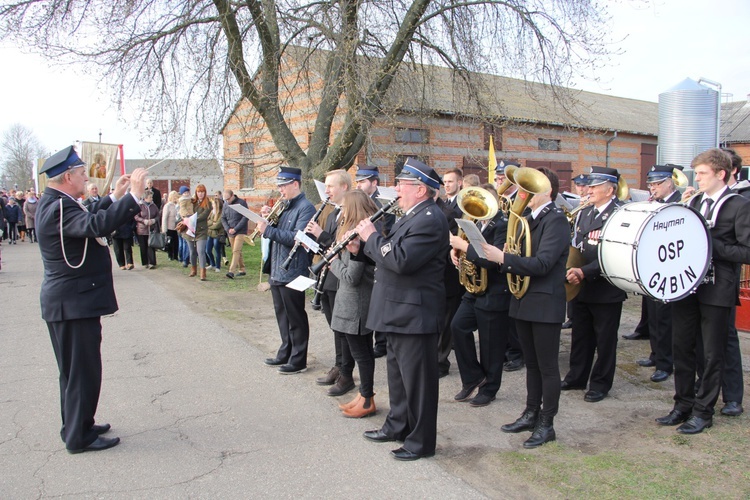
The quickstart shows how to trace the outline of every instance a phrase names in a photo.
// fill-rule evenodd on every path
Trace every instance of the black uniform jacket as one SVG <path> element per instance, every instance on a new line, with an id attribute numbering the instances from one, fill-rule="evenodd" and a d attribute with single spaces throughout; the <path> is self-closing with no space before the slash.
<path id="1" fill-rule="evenodd" d="M 509 309 L 512 297 L 509 291 L 507 278 L 505 273 L 501 272 L 499 266 L 495 263 L 479 257 L 473 247 L 470 244 L 466 254 L 467 259 L 477 266 L 477 273 L 482 268 L 487 269 L 487 290 L 482 294 L 471 294 L 466 291 L 466 295 L 475 298 L 475 308 L 491 311 L 501 311 Z M 499 211 L 489 223 L 488 227 L 482 233 L 486 241 L 496 247 L 502 249 L 506 241 L 508 221 L 503 212 Z"/>
<path id="2" fill-rule="evenodd" d="M 509 313 L 510 317 L 532 322 L 549 323 L 563 323 L 566 313 L 565 275 L 569 246 L 570 226 L 564 213 L 552 204 L 548 204 L 533 221 L 529 221 L 532 244 L 531 257 L 518 256 L 506 253 L 503 269 L 507 273 L 530 277 L 530 285 L 525 295 L 519 299 L 514 297 L 511 302 Z"/>
<path id="3" fill-rule="evenodd" d="M 575 225 L 576 239 L 585 263 L 581 268 L 584 274 L 584 280 L 580 291 L 576 298 L 580 301 L 587 303 L 611 303 L 624 301 L 627 297 L 626 292 L 614 286 L 601 275 L 601 269 L 598 257 L 599 240 L 602 228 L 608 219 L 621 203 L 615 198 L 591 224 L 586 223 L 595 207 L 591 206 L 581 211 Z"/>
<path id="4" fill-rule="evenodd" d="M 419 204 L 408 214 L 395 223 L 390 234 L 386 237 L 374 232 L 365 243 L 364 253 L 376 263 L 375 280 L 366 327 L 378 332 L 412 334 L 434 334 L 439 332 L 439 323 L 443 315 L 445 304 L 445 289 L 443 283 L 444 268 L 449 245 L 448 223 L 433 200 L 429 199 Z"/>
<path id="5" fill-rule="evenodd" d="M 105 196 L 85 210 L 74 200 L 65 194 L 48 186 L 40 200 L 36 215 L 36 230 L 45 270 L 40 297 L 43 319 L 50 322 L 97 317 L 114 313 L 118 308 L 113 285 L 110 251 L 108 246 L 102 246 L 95 238 L 109 235 L 120 226 L 135 216 L 141 210 L 137 201 L 128 193 L 114 204 L 109 196 Z M 83 261 L 79 268 L 73 269 L 64 261 L 63 249 L 70 265 L 77 266 Z M 62 199 L 62 238 L 60 226 L 60 203 Z M 86 242 L 87 246 L 85 259 L 83 259 Z"/>
<path id="6" fill-rule="evenodd" d="M 702 303 L 718 306 L 729 307 L 734 304 L 739 304 L 739 289 L 740 267 L 742 263 L 750 263 L 750 200 L 738 195 L 726 200 L 721 206 L 715 218 L 715 225 L 710 231 L 712 242 L 712 261 L 714 269 L 714 284 L 707 283 L 699 286 L 697 292 L 698 300 Z M 691 201 L 692 206 L 700 211 L 703 196 L 698 196 Z M 730 194 L 731 190 L 727 189 L 722 193 L 722 198 Z"/>

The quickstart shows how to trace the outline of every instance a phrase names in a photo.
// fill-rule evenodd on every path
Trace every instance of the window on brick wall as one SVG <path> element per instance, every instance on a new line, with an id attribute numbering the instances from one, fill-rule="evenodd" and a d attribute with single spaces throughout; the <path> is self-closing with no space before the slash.
<path id="1" fill-rule="evenodd" d="M 247 164 L 243 164 L 240 166 L 241 170 L 241 185 L 242 189 L 247 189 L 254 188 L 254 164 L 249 163 Z"/>
<path id="2" fill-rule="evenodd" d="M 398 155 L 395 160 L 394 165 L 394 173 L 397 177 L 401 172 L 405 163 L 408 158 L 412 158 L 420 161 L 425 164 L 429 165 L 429 156 L 409 155 Z"/>
<path id="3" fill-rule="evenodd" d="M 254 155 L 254 143 L 244 142 L 246 143 L 240 143 L 239 146 L 239 154 L 245 156 L 250 156 Z"/>
<path id="4" fill-rule="evenodd" d="M 538 149 L 545 151 L 560 151 L 560 140 L 556 139 L 552 139 L 538 138 Z"/>
<path id="5" fill-rule="evenodd" d="M 399 143 L 429 143 L 429 130 L 425 129 L 407 128 L 396 128 L 395 140 Z"/>
<path id="6" fill-rule="evenodd" d="M 484 150 L 489 150 L 490 136 L 493 136 L 493 141 L 494 147 L 496 151 L 501 151 L 503 148 L 502 144 L 503 142 L 503 129 L 500 125 L 496 124 L 485 123 L 483 128 L 484 130 L 483 138 L 484 144 Z"/>

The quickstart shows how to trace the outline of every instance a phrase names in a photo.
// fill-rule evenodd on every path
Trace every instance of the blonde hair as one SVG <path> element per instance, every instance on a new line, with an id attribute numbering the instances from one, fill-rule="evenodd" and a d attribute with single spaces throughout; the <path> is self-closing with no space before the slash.
<path id="1" fill-rule="evenodd" d="M 347 171 L 342 169 L 336 169 L 338 170 L 333 170 L 326 173 L 326 179 L 331 176 L 335 176 L 337 181 L 341 185 L 346 185 L 348 191 L 352 189 L 352 184 L 351 177 Z"/>
<path id="2" fill-rule="evenodd" d="M 337 236 L 339 240 L 343 240 L 346 232 L 356 227 L 361 220 L 368 218 L 378 210 L 377 206 L 369 195 L 360 190 L 353 190 L 345 193 L 342 200 L 343 208 L 340 222 L 340 226 L 337 231 Z"/>
<path id="3" fill-rule="evenodd" d="M 168 198 L 168 202 L 175 203 L 177 203 L 179 199 L 179 195 L 180 196 L 178 192 L 174 190 L 173 190 L 169 193 Z"/>

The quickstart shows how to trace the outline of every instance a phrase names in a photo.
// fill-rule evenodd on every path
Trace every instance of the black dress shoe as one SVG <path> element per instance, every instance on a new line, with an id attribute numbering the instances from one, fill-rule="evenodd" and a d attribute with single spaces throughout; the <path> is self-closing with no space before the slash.
<path id="1" fill-rule="evenodd" d="M 396 441 L 396 439 L 385 434 L 380 428 L 376 430 L 364 431 L 363 436 L 368 440 L 376 442 L 391 442 Z"/>
<path id="2" fill-rule="evenodd" d="M 76 454 L 81 453 L 87 451 L 99 451 L 111 448 L 117 445 L 120 441 L 120 437 L 110 438 L 102 437 L 98 437 L 95 441 L 86 447 L 81 449 L 67 449 L 68 453 L 72 454 Z"/>
<path id="3" fill-rule="evenodd" d="M 381 348 L 377 348 L 373 350 L 374 358 L 380 358 L 386 356 L 387 352 L 385 348 L 379 349 Z"/>
<path id="4" fill-rule="evenodd" d="M 424 457 L 429 457 L 434 456 L 434 453 L 424 454 L 417 454 L 405 449 L 402 447 L 395 450 L 392 450 L 391 453 L 394 458 L 398 460 L 405 461 L 414 461 Z"/>
<path id="5" fill-rule="evenodd" d="M 283 360 L 279 358 L 268 358 L 263 362 L 267 365 L 272 366 L 278 366 L 286 364 L 286 360 Z"/>
<path id="6" fill-rule="evenodd" d="M 529 449 L 538 447 L 548 442 L 555 441 L 556 439 L 556 434 L 553 425 L 553 417 L 544 416 L 540 416 L 530 438 L 523 443 L 523 447 Z"/>
<path id="7" fill-rule="evenodd" d="M 651 375 L 650 380 L 653 382 L 662 382 L 668 379 L 670 375 L 670 373 L 662 370 L 657 370 Z"/>
<path id="8" fill-rule="evenodd" d="M 673 426 L 684 422 L 690 418 L 690 414 L 675 409 L 671 411 L 670 410 L 669 414 L 663 417 L 656 418 L 655 421 L 660 425 L 669 426 Z"/>
<path id="9" fill-rule="evenodd" d="M 475 407 L 483 407 L 487 406 L 496 399 L 496 397 L 481 393 L 478 393 L 470 402 L 470 406 Z"/>
<path id="10" fill-rule="evenodd" d="M 636 361 L 637 364 L 642 367 L 655 367 L 655 363 L 652 359 L 648 358 L 643 358 L 645 359 L 640 359 Z"/>
<path id="11" fill-rule="evenodd" d="M 520 370 L 524 365 L 523 359 L 517 359 L 515 360 L 508 361 L 503 364 L 503 371 L 507 372 L 511 372 Z"/>
<path id="12" fill-rule="evenodd" d="M 561 383 L 561 390 L 563 391 L 576 390 L 585 390 L 586 386 L 574 385 L 570 383 L 565 380 L 564 379 Z"/>
<path id="13" fill-rule="evenodd" d="M 677 428 L 677 432 L 684 434 L 696 434 L 701 433 L 705 429 L 712 427 L 712 418 L 704 419 L 697 416 L 693 415 L 687 421 Z"/>
<path id="14" fill-rule="evenodd" d="M 561 329 L 568 329 L 572 328 L 572 322 L 571 320 L 567 320 L 561 325 Z"/>
<path id="15" fill-rule="evenodd" d="M 278 372 L 285 375 L 302 373 L 308 369 L 305 367 L 299 367 L 289 364 L 284 364 L 278 368 Z"/>
<path id="16" fill-rule="evenodd" d="M 93 425 L 91 430 L 95 432 L 99 435 L 107 433 L 111 428 L 111 425 L 107 423 L 103 424 L 95 424 Z"/>
<path id="17" fill-rule="evenodd" d="M 649 336 L 636 332 L 627 335 L 623 335 L 622 338 L 629 340 L 645 340 L 649 339 Z"/>
<path id="18" fill-rule="evenodd" d="M 720 413 L 726 416 L 740 416 L 743 412 L 743 408 L 741 404 L 737 402 L 732 401 L 725 403 L 725 404 Z"/>
<path id="19" fill-rule="evenodd" d="M 585 392 L 584 401 L 593 403 L 594 402 L 598 402 L 603 400 L 609 393 L 592 390 Z"/>
<path id="20" fill-rule="evenodd" d="M 484 378 L 477 382 L 478 383 L 464 385 L 459 393 L 454 396 L 454 400 L 460 402 L 468 401 L 471 397 L 473 393 L 476 389 L 480 388 L 486 383 L 486 379 Z"/>

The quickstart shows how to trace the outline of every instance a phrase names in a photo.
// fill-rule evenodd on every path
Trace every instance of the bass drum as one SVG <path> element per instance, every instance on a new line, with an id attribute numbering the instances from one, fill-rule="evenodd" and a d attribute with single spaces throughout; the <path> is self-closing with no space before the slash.
<path id="1" fill-rule="evenodd" d="M 654 202 L 635 202 L 623 206 L 612 214 L 603 227 L 598 252 L 602 273 L 611 284 L 625 291 L 644 295 L 663 302 L 679 300 L 694 292 L 702 282 L 710 266 L 711 250 L 710 234 L 702 216 L 692 208 L 679 204 L 666 204 Z"/>

